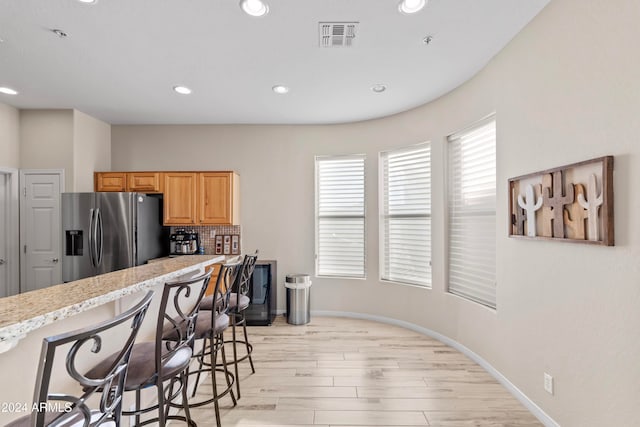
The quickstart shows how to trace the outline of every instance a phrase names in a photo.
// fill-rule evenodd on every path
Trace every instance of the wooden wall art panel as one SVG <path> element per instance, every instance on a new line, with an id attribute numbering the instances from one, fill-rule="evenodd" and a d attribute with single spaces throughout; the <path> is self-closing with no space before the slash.
<path id="1" fill-rule="evenodd" d="M 509 179 L 509 205 L 510 225 L 509 236 L 534 239 L 547 239 L 614 246 L 613 187 L 613 155 L 599 158 Z"/>

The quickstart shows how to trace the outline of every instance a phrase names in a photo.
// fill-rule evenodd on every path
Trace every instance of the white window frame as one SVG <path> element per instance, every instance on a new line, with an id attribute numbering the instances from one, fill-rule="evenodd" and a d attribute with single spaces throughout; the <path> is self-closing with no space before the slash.
<path id="1" fill-rule="evenodd" d="M 496 288 L 496 180 L 497 160 L 496 122 L 494 113 L 468 128 L 447 137 L 447 165 L 448 169 L 447 180 L 448 209 L 447 238 L 448 245 L 447 256 L 447 292 L 494 309 L 497 305 Z M 462 176 L 453 176 L 465 166 L 458 164 L 464 160 L 453 157 L 458 144 L 470 144 L 472 140 L 479 144 L 486 144 L 481 138 L 492 137 L 493 146 L 493 193 L 486 188 L 491 186 L 491 175 L 485 170 L 477 169 L 477 173 L 482 175 L 482 179 L 467 181 L 467 199 L 464 198 Z M 474 160 L 485 162 L 481 165 L 491 167 L 491 163 L 486 163 L 489 158 L 485 153 L 484 159 L 479 157 Z M 461 180 L 458 193 L 453 181 L 457 178 Z M 480 185 L 483 181 L 487 184 L 484 188 Z M 483 130 L 488 133 L 479 134 Z M 473 165 L 477 168 L 478 162 Z"/>
<path id="2" fill-rule="evenodd" d="M 431 202 L 432 175 L 431 170 L 431 145 L 429 142 L 379 152 L 379 280 L 386 282 L 416 286 L 424 288 L 432 288 L 432 277 L 431 260 L 432 256 L 431 227 L 432 223 Z M 413 208 L 411 213 L 389 213 L 389 198 L 391 197 L 389 188 L 389 166 L 388 162 L 389 156 L 400 157 L 420 151 L 426 151 L 427 158 L 425 167 L 428 174 L 427 188 L 420 189 L 429 192 L 424 201 L 428 207 L 421 212 L 414 212 L 417 210 L 410 203 L 406 205 L 400 203 L 396 203 L 396 209 L 406 206 Z M 389 236 L 390 219 L 404 220 L 405 224 L 410 227 L 419 227 L 422 220 L 426 233 L 421 243 L 428 248 L 422 253 L 418 250 L 409 250 L 405 253 L 408 263 L 402 266 L 397 262 L 393 263 L 392 259 L 397 259 L 397 254 L 403 250 L 394 251 L 389 250 L 387 240 Z M 402 180 L 398 179 L 395 184 L 403 185 Z M 398 270 L 406 267 L 405 274 Z M 395 198 L 403 196 L 400 194 L 394 194 Z M 396 173 L 406 172 L 396 169 Z M 416 280 L 416 276 L 425 278 Z M 410 195 L 415 197 L 415 193 Z M 401 240 L 400 236 L 396 237 Z"/>
<path id="3" fill-rule="evenodd" d="M 367 261 L 366 247 L 367 243 L 366 238 L 367 222 L 366 215 L 366 156 L 363 154 L 354 154 L 352 155 L 324 155 L 315 157 L 315 263 L 315 273 L 316 277 L 323 277 L 353 279 L 366 279 Z M 344 161 L 347 160 L 362 160 L 362 211 L 358 214 L 351 213 L 330 215 L 321 215 L 320 211 L 320 188 L 319 163 L 325 161 Z M 320 243 L 320 224 L 321 218 L 345 219 L 345 220 L 362 218 L 362 271 L 357 274 L 349 274 L 337 270 L 333 272 L 321 271 L 321 261 L 322 257 Z"/>

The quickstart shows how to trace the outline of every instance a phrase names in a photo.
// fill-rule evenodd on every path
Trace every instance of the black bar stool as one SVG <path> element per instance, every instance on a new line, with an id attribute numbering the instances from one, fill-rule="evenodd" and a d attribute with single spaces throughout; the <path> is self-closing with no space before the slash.
<path id="1" fill-rule="evenodd" d="M 33 426 L 45 426 L 84 425 L 96 426 L 108 421 L 120 426 L 123 393 L 134 342 L 152 298 L 153 292 L 148 292 L 144 298 L 132 308 L 114 318 L 94 326 L 55 336 L 44 339 L 38 369 L 34 397 L 35 411 L 6 425 L 12 427 Z M 116 329 L 118 336 L 109 335 L 109 339 L 124 339 L 124 345 L 114 356 L 101 375 L 81 374 L 77 368 L 77 361 L 90 357 L 94 358 L 102 350 L 104 333 Z M 51 391 L 51 376 L 57 349 L 71 345 L 66 356 L 66 368 L 68 375 L 81 386 L 81 395 L 75 396 Z M 130 322 L 128 335 L 122 333 L 122 328 L 114 329 L 126 322 Z M 95 355 L 90 356 L 89 351 Z"/>
<path id="2" fill-rule="evenodd" d="M 193 356 L 198 361 L 198 368 L 188 373 L 189 377 L 196 376 L 192 397 L 189 403 L 189 407 L 197 407 L 209 404 L 213 402 L 215 411 L 217 427 L 221 427 L 219 405 L 219 400 L 229 393 L 235 407 L 237 403 L 233 390 L 234 376 L 228 369 L 224 345 L 224 333 L 230 325 L 228 311 L 232 287 L 242 267 L 242 263 L 228 263 L 222 265 L 212 295 L 207 297 L 216 302 L 212 310 L 201 310 L 195 328 L 195 339 L 203 341 L 201 351 Z M 211 375 L 212 385 L 212 396 L 202 401 L 194 402 L 200 379 L 203 373 Z M 225 390 L 219 391 L 215 371 L 223 373 L 226 384 Z M 221 356 L 221 363 L 218 363 L 218 352 Z"/>
<path id="3" fill-rule="evenodd" d="M 157 319 L 155 341 L 136 344 L 133 349 L 124 391 L 135 391 L 136 411 L 123 411 L 123 415 L 135 415 L 135 425 L 144 425 L 155 422 L 164 427 L 168 419 L 175 419 L 185 421 L 192 426 L 197 425 L 190 419 L 186 387 L 187 383 L 186 374 L 193 352 L 195 330 L 200 304 L 210 280 L 210 270 L 201 275 L 183 280 L 177 280 L 165 283 Z M 145 408 L 141 408 L 141 390 L 156 386 L 158 404 Z M 170 404 L 180 393 L 182 397 L 181 403 L 185 416 L 169 415 Z M 97 376 L 107 369 L 111 362 L 109 358 L 88 372 Z M 157 417 L 141 421 L 140 415 L 157 410 Z M 165 338 L 172 335 L 172 339 Z M 165 382 L 169 383 L 166 389 Z"/>
<path id="4" fill-rule="evenodd" d="M 250 305 L 249 291 L 258 255 L 258 250 L 252 255 L 245 255 L 242 269 L 236 280 L 234 288 L 230 298 L 229 309 L 230 318 L 232 329 L 232 337 L 235 374 L 238 379 L 236 383 L 238 400 L 241 397 L 240 392 L 240 385 L 238 369 L 239 363 L 248 359 L 249 361 L 252 373 L 255 373 L 254 364 L 252 358 L 253 347 L 249 342 L 246 325 L 246 320 L 245 311 Z M 246 349 L 246 353 L 242 357 L 238 357 L 237 347 L 237 343 L 244 344 Z M 236 327 L 242 325 L 244 340 L 238 340 L 236 337 Z"/>
<path id="5" fill-rule="evenodd" d="M 251 255 L 247 254 L 244 257 L 241 268 L 233 284 L 232 290 L 229 297 L 228 311 L 232 333 L 232 339 L 226 343 L 232 343 L 233 349 L 233 361 L 235 374 L 237 399 L 241 398 L 238 364 L 245 360 L 249 360 L 252 373 L 256 373 L 251 355 L 253 348 L 249 342 L 246 325 L 245 310 L 249 307 L 250 303 L 249 292 L 255 266 L 258 256 L 258 251 Z M 214 304 L 214 298 L 210 296 L 202 300 L 201 306 L 202 312 L 211 311 L 219 301 Z M 238 358 L 237 344 L 244 344 L 247 353 Z M 236 330 L 237 326 L 242 326 L 243 330 L 244 340 L 237 339 Z"/>

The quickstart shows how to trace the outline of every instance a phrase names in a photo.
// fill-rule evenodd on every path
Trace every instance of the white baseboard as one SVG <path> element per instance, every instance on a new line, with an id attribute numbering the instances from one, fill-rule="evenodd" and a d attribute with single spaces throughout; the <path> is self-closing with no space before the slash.
<path id="1" fill-rule="evenodd" d="M 459 351 L 471 359 L 483 368 L 499 382 L 519 401 L 542 423 L 547 427 L 560 427 L 560 425 L 548 415 L 537 405 L 503 375 L 485 360 L 468 348 L 454 340 L 446 336 L 439 333 L 412 323 L 382 316 L 352 312 L 332 311 L 318 311 L 312 310 L 310 315 L 314 316 L 341 317 L 354 318 L 374 321 L 399 326 L 417 332 L 435 339 Z"/>

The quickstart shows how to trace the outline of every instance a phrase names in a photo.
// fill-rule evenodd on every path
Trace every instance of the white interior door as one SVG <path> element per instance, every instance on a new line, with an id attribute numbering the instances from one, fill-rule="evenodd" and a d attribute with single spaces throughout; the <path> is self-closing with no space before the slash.
<path id="1" fill-rule="evenodd" d="M 61 193 L 64 189 L 64 172 L 60 170 L 22 170 L 21 175 L 21 182 L 20 186 L 22 191 L 20 207 L 21 229 L 20 235 L 21 249 L 21 292 L 44 288 L 56 284 L 62 283 L 61 254 Z"/>
<path id="2" fill-rule="evenodd" d="M 19 291 L 19 251 L 18 214 L 18 171 L 15 169 L 0 168 L 0 297 L 17 294 Z"/>

